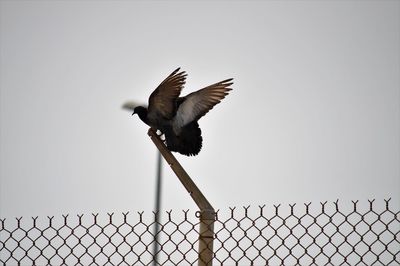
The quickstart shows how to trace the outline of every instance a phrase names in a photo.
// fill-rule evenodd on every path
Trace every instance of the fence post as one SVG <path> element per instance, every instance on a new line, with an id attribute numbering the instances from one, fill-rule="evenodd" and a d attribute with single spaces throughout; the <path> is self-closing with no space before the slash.
<path id="1" fill-rule="evenodd" d="M 214 209 L 208 209 L 200 211 L 200 217 L 199 247 L 199 258 L 198 265 L 205 266 L 212 265 L 213 253 L 214 228 L 215 217 L 215 213 Z"/>
<path id="2" fill-rule="evenodd" d="M 154 130 L 150 128 L 148 134 L 153 142 L 185 188 L 200 209 L 199 216 L 200 220 L 199 239 L 199 249 L 198 253 L 199 257 L 198 262 L 198 266 L 211 266 L 214 253 L 213 252 L 214 229 L 215 215 L 215 210 L 202 193 L 180 164 L 160 139 Z"/>

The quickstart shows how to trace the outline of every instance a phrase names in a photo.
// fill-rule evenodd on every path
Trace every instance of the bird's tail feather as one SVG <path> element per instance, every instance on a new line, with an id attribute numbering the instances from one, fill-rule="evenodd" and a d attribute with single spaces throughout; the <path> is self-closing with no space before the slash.
<path id="1" fill-rule="evenodd" d="M 196 120 L 195 122 L 190 123 L 182 128 L 180 135 L 176 135 L 172 129 L 168 129 L 164 131 L 167 147 L 171 151 L 178 152 L 184 155 L 191 156 L 197 155 L 200 151 L 202 147 L 202 141 L 201 130 Z"/>

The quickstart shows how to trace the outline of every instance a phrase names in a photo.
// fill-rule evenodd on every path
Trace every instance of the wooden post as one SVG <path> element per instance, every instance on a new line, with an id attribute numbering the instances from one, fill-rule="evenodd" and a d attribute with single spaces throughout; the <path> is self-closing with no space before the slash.
<path id="1" fill-rule="evenodd" d="M 199 252 L 198 266 L 211 266 L 213 257 L 214 223 L 216 218 L 215 215 L 215 210 L 202 193 L 180 164 L 160 139 L 154 130 L 150 128 L 148 134 L 162 155 L 192 198 L 200 210 L 198 217 L 200 218 L 199 241 Z"/>
<path id="2" fill-rule="evenodd" d="M 214 209 L 208 209 L 206 210 L 201 210 L 199 214 L 200 214 L 200 222 L 199 245 L 199 256 L 198 265 L 207 266 L 212 265 L 213 253 L 214 228 L 214 223 L 216 218 Z"/>

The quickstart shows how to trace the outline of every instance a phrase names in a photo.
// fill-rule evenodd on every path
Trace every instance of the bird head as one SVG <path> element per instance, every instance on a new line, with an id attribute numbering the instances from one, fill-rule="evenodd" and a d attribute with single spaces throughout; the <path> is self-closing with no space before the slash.
<path id="1" fill-rule="evenodd" d="M 133 112 L 132 115 L 137 114 L 138 114 L 139 117 L 143 117 L 147 115 L 147 109 L 145 107 L 141 106 L 136 106 L 138 107 L 133 108 Z"/>
<path id="2" fill-rule="evenodd" d="M 136 114 L 140 117 L 139 118 L 147 124 L 147 108 L 143 106 L 142 106 L 135 102 L 130 101 L 123 104 L 122 108 L 128 111 L 132 111 L 132 116 Z"/>
<path id="3" fill-rule="evenodd" d="M 128 111 L 132 111 L 133 112 L 132 115 L 137 114 L 138 114 L 140 108 L 139 107 L 138 109 L 139 105 L 137 102 L 129 101 L 125 103 L 124 103 L 122 107 L 124 109 Z"/>
<path id="4" fill-rule="evenodd" d="M 140 107 L 139 109 L 140 106 L 136 107 L 133 109 L 133 111 L 132 116 L 136 114 L 138 114 Z"/>

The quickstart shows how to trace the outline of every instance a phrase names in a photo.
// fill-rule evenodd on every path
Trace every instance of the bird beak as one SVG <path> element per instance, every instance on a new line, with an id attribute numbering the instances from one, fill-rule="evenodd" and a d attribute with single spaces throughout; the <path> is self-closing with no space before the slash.
<path id="1" fill-rule="evenodd" d="M 135 110 L 132 114 L 132 117 L 135 113 L 136 114 Z"/>

